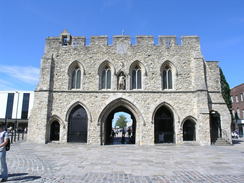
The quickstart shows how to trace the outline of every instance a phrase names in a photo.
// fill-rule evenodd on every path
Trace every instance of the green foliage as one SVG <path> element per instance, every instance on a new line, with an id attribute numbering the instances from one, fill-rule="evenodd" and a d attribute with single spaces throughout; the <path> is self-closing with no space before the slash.
<path id="1" fill-rule="evenodd" d="M 230 111 L 231 111 L 232 105 L 230 93 L 230 88 L 228 83 L 225 78 L 225 77 L 221 68 L 220 69 L 220 75 L 221 89 L 222 95 Z"/>
<path id="2" fill-rule="evenodd" d="M 118 127 L 123 128 L 127 126 L 126 123 L 127 125 L 127 121 L 125 116 L 124 115 L 120 115 L 116 122 L 116 125 L 114 126 L 120 126 Z"/>

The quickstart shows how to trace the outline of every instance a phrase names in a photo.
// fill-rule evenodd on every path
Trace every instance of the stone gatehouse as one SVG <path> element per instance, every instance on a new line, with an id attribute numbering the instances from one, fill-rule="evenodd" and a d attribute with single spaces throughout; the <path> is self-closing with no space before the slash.
<path id="1" fill-rule="evenodd" d="M 114 113 L 123 111 L 130 114 L 133 122 L 132 127 L 132 143 L 139 145 L 150 145 L 160 143 L 171 143 L 180 144 L 188 142 L 204 145 L 209 145 L 221 139 L 231 143 L 230 127 L 231 121 L 231 116 L 221 94 L 219 67 L 217 61 L 205 61 L 200 50 L 199 36 L 183 36 L 179 45 L 175 36 L 159 36 L 158 43 L 154 43 L 154 36 L 136 36 L 136 43 L 132 44 L 129 35 L 113 36 L 112 43 L 108 44 L 108 36 L 95 36 L 90 38 L 90 43 L 86 44 L 85 37 L 73 36 L 65 30 L 59 37 L 50 37 L 46 38 L 45 52 L 41 62 L 40 80 L 35 92 L 35 99 L 29 123 L 28 140 L 38 143 L 45 143 L 54 140 L 62 142 L 78 142 L 90 144 L 109 144 L 112 126 L 112 120 Z"/>

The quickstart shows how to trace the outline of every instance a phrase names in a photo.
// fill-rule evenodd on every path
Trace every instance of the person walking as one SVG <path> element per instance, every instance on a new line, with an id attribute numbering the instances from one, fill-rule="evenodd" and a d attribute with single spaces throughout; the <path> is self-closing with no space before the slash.
<path id="1" fill-rule="evenodd" d="M 6 160 L 6 150 L 5 146 L 7 145 L 8 141 L 9 140 L 7 131 L 5 131 L 5 128 L 3 124 L 0 124 L 0 152 L 1 168 L 1 174 L 2 178 L 1 182 L 6 182 L 8 178 L 8 170 Z"/>

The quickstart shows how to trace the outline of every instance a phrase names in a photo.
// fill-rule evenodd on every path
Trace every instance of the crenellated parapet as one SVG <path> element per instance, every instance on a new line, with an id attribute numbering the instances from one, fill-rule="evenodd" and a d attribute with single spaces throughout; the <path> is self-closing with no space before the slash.
<path id="1" fill-rule="evenodd" d="M 179 47 L 183 47 L 200 48 L 199 36 L 182 36 L 179 42 L 176 37 L 177 36 L 157 36 L 159 37 L 140 35 L 142 36 L 136 36 L 136 43 L 132 44 L 131 37 L 127 35 L 120 35 L 112 36 L 112 42 L 113 43 L 109 44 L 109 37 L 105 35 L 99 36 L 94 36 L 90 37 L 90 39 L 89 44 L 85 37 L 81 36 L 73 36 L 68 32 L 66 30 L 62 33 L 61 33 L 59 37 L 48 37 L 46 40 L 46 50 L 50 48 L 72 47 L 75 48 L 80 47 L 84 47 L 88 46 L 90 47 L 95 46 L 97 47 L 102 46 L 100 47 L 109 46 L 115 46 L 119 44 L 121 44 L 129 46 L 151 46 L 164 47 L 170 49 L 170 48 Z"/>

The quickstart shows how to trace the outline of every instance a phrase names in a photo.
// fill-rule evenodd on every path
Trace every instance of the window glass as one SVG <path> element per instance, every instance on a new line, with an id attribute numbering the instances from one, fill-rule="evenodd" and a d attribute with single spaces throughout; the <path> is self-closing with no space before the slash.
<path id="1" fill-rule="evenodd" d="M 107 71 L 107 89 L 111 89 L 111 72 L 109 68 Z"/>
<path id="2" fill-rule="evenodd" d="M 135 68 L 132 72 L 132 89 L 136 89 L 136 71 Z"/>
<path id="3" fill-rule="evenodd" d="M 79 68 L 76 73 L 77 77 L 76 75 L 76 87 L 77 89 L 80 88 L 81 74 L 81 72 Z"/>
<path id="4" fill-rule="evenodd" d="M 71 86 L 72 89 L 75 88 L 75 80 L 76 76 L 76 72 L 75 69 L 72 73 L 72 77 Z"/>
<path id="5" fill-rule="evenodd" d="M 8 119 L 12 119 L 13 104 L 14 98 L 14 93 L 8 93 L 7 105 L 6 112 L 6 118 Z"/>
<path id="6" fill-rule="evenodd" d="M 238 103 L 239 102 L 238 95 L 236 97 L 236 103 Z"/>
<path id="7" fill-rule="evenodd" d="M 102 73 L 101 84 L 101 88 L 104 89 L 105 89 L 105 82 L 106 74 L 106 70 L 103 70 Z"/>
<path id="8" fill-rule="evenodd" d="M 172 89 L 172 74 L 171 70 L 168 70 L 168 89 Z"/>
<path id="9" fill-rule="evenodd" d="M 142 88 L 141 85 L 141 71 L 139 68 L 137 71 L 137 89 L 141 89 Z"/>
<path id="10" fill-rule="evenodd" d="M 163 89 L 166 89 L 167 87 L 167 83 L 166 70 L 163 71 L 163 77 L 162 75 L 163 79 Z"/>
<path id="11" fill-rule="evenodd" d="M 30 94 L 28 93 L 24 93 L 23 98 L 22 106 L 22 110 L 21 119 L 27 119 L 28 117 L 29 102 L 29 100 Z"/>
<path id="12" fill-rule="evenodd" d="M 237 115 L 239 119 L 240 117 L 240 111 L 241 110 L 237 109 Z"/>

